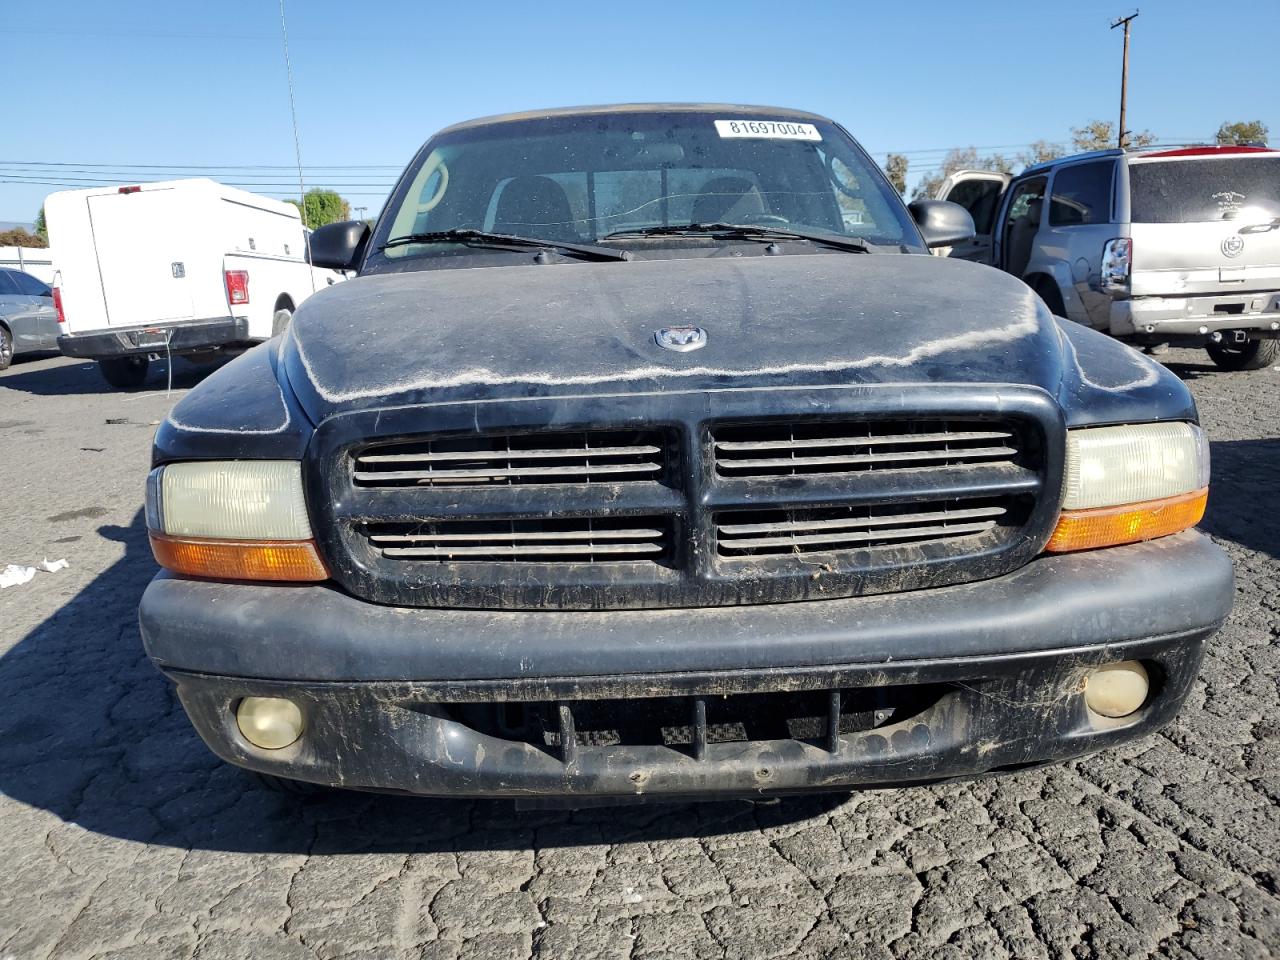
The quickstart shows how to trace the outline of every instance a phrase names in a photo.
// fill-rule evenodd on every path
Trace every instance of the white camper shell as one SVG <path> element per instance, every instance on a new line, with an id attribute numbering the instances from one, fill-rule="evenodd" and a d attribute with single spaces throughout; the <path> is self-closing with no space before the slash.
<path id="1" fill-rule="evenodd" d="M 65 355 L 98 359 L 105 378 L 116 387 L 138 386 L 145 377 L 149 358 L 168 355 L 219 355 L 269 338 L 284 329 L 297 306 L 311 293 L 342 278 L 334 271 L 313 269 L 307 261 L 304 230 L 296 207 L 202 178 L 52 193 L 44 203 L 51 245 L 58 249 L 56 286 L 61 334 L 57 343 Z"/>

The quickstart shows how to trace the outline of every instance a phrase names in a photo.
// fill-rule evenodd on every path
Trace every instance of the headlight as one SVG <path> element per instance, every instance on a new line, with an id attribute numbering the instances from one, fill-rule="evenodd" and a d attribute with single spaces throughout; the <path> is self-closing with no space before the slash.
<path id="1" fill-rule="evenodd" d="M 298 461 L 214 461 L 171 464 L 155 469 L 148 478 L 146 514 L 153 552 L 160 565 L 184 574 L 224 579 L 315 581 L 328 578 L 316 550 L 306 510 Z"/>
<path id="2" fill-rule="evenodd" d="M 1209 449 L 1202 430 L 1189 423 L 1158 423 L 1068 431 L 1063 510 L 1046 550 L 1060 552 L 1136 542 L 1174 533 L 1197 524 L 1203 515 L 1209 478 Z"/>

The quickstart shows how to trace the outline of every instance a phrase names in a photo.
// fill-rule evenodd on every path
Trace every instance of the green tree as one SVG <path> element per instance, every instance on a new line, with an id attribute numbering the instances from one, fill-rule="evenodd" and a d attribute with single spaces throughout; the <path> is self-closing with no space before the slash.
<path id="1" fill-rule="evenodd" d="M 908 158 L 904 155 L 899 153 L 891 153 L 887 156 L 884 169 L 888 178 L 897 191 L 902 195 L 906 190 L 906 181 L 909 164 Z"/>
<path id="2" fill-rule="evenodd" d="M 1051 142 L 1043 140 L 1037 140 L 1030 145 L 1028 150 L 1019 154 L 1017 160 L 1023 167 L 1052 160 L 1062 157 L 1066 152 L 1065 148 L 1061 143 Z"/>
<path id="3" fill-rule="evenodd" d="M 1269 130 L 1266 124 L 1259 120 L 1235 122 L 1224 122 L 1217 131 L 1216 139 L 1219 144 L 1255 144 L 1266 145 L 1268 141 Z"/>
<path id="4" fill-rule="evenodd" d="M 1117 146 L 1116 133 L 1116 125 L 1110 121 L 1093 120 L 1081 127 L 1072 129 L 1072 137 L 1073 145 L 1077 151 L 1088 151 L 1108 149 Z M 1157 137 L 1149 131 L 1129 132 L 1126 145 L 1142 147 L 1153 144 Z"/>
<path id="5" fill-rule="evenodd" d="M 44 245 L 48 246 L 48 232 L 44 206 L 42 205 L 38 213 L 34 223 L 35 235 L 44 241 Z"/>
<path id="6" fill-rule="evenodd" d="M 304 195 L 305 207 L 296 200 L 288 201 L 299 209 L 306 226 L 313 229 L 331 223 L 351 219 L 349 203 L 335 191 L 322 188 L 313 188 Z"/>
<path id="7" fill-rule="evenodd" d="M 29 233 L 22 227 L 17 227 L 0 233 L 0 247 L 13 246 L 28 248 L 44 248 L 48 246 L 47 240 L 35 234 Z"/>

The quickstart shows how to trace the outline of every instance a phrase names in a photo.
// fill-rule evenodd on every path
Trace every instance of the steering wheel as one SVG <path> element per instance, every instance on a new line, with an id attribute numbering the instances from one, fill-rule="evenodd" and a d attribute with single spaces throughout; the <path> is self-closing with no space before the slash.
<path id="1" fill-rule="evenodd" d="M 790 220 L 784 216 L 762 213 L 757 213 L 753 214 L 748 214 L 739 218 L 740 222 L 753 225 L 760 225 L 777 224 L 786 225 L 790 224 Z"/>

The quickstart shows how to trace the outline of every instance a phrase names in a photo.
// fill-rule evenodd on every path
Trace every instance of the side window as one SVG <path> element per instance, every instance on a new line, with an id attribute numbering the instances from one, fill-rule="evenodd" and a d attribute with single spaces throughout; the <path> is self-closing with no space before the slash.
<path id="1" fill-rule="evenodd" d="M 1111 214 L 1112 179 L 1115 162 L 1104 160 L 1063 167 L 1057 171 L 1054 178 L 1050 203 L 1050 226 L 1066 226 L 1109 222 Z"/>
<path id="2" fill-rule="evenodd" d="M 983 179 L 964 181 L 956 185 L 945 198 L 966 208 L 973 219 L 977 236 L 991 234 L 997 202 L 1004 189 L 1004 184 L 1001 180 Z"/>
<path id="3" fill-rule="evenodd" d="M 34 277 L 21 271 L 13 271 L 12 278 L 16 283 L 20 293 L 31 296 L 46 297 L 51 296 L 51 290 L 46 284 Z"/>
<path id="4" fill-rule="evenodd" d="M 11 271 L 0 269 L 0 296 L 11 296 L 20 294 L 19 288 L 12 277 Z"/>

